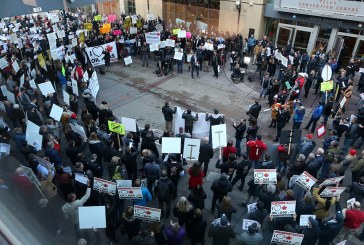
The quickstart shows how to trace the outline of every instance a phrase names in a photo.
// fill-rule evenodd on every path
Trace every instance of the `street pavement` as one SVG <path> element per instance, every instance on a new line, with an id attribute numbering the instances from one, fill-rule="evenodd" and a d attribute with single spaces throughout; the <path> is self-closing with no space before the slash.
<path id="1" fill-rule="evenodd" d="M 171 101 L 171 108 L 175 105 L 185 108 L 189 108 L 193 111 L 202 112 L 212 112 L 214 108 L 218 108 L 221 113 L 225 114 L 228 139 L 234 139 L 234 130 L 232 126 L 232 121 L 238 121 L 242 118 L 249 118 L 246 114 L 249 105 L 259 98 L 260 89 L 258 80 L 249 83 L 246 77 L 244 83 L 235 84 L 230 81 L 229 63 L 219 74 L 219 79 L 214 79 L 211 66 L 209 72 L 200 71 L 200 77 L 196 79 L 191 79 L 191 74 L 187 70 L 187 65 L 183 67 L 183 74 L 177 74 L 175 69 L 172 75 L 158 77 L 153 73 L 156 63 L 150 58 L 149 67 L 141 67 L 141 59 L 135 58 L 131 67 L 124 67 L 119 62 L 111 65 L 111 70 L 104 75 L 98 74 L 100 89 L 97 98 L 98 105 L 103 101 L 107 101 L 109 106 L 117 116 L 136 118 L 140 129 L 148 122 L 154 130 L 161 132 L 164 128 L 164 122 L 161 109 L 165 101 Z M 247 216 L 246 208 L 242 208 L 237 204 L 242 202 L 246 194 L 247 184 L 242 192 L 238 190 L 236 185 L 230 195 L 237 212 L 233 216 L 231 224 L 236 234 L 241 234 L 242 219 Z M 260 133 L 267 144 L 271 153 L 275 151 L 277 144 L 273 144 L 276 133 L 274 129 L 268 128 L 271 118 L 270 112 L 261 112 L 259 117 Z M 205 178 L 204 189 L 207 194 L 203 215 L 209 224 L 217 215 L 210 212 L 212 194 L 210 186 L 216 174 L 211 174 Z M 60 214 L 58 214 L 65 232 L 58 236 L 54 243 L 65 244 L 75 244 L 73 227 Z M 2 161 L 2 171 L 9 174 L 24 160 L 13 146 L 13 156 L 9 156 L 6 162 Z M 308 99 L 301 99 L 306 108 L 306 114 L 303 126 L 307 123 L 313 107 L 317 104 L 318 98 L 311 92 Z M 180 179 L 178 190 L 178 196 L 189 196 L 188 181 L 188 173 Z M 209 173 L 220 173 L 215 167 L 219 152 L 215 151 L 214 158 L 210 161 Z M 346 113 L 349 116 L 356 111 L 356 95 Z M 120 239 L 119 244 L 127 244 L 127 237 L 118 231 L 117 235 Z M 102 235 L 102 242 L 91 242 L 91 244 L 108 244 L 103 231 L 99 231 Z M 272 236 L 264 231 L 264 244 L 268 244 Z M 267 100 L 261 100 L 262 110 L 268 109 Z M 58 198 L 59 207 L 64 204 L 64 200 Z M 157 207 L 156 201 L 152 201 L 149 205 L 153 207 Z M 286 129 L 292 128 L 292 121 L 286 125 Z M 347 200 L 348 194 L 342 194 L 342 200 Z M 211 240 L 207 237 L 206 244 L 211 244 Z M 254 72 L 254 66 L 250 66 L 250 70 Z M 316 142 L 321 146 L 321 138 Z M 344 187 L 350 181 L 344 181 Z M 169 220 L 163 220 L 167 226 Z M 360 244 L 354 239 L 353 244 Z M 308 132 L 304 129 L 303 136 Z M 175 205 L 178 198 L 171 204 Z M 65 163 L 68 159 L 64 155 Z M 185 166 L 186 171 L 189 166 Z M 235 244 L 234 240 L 231 244 Z"/>

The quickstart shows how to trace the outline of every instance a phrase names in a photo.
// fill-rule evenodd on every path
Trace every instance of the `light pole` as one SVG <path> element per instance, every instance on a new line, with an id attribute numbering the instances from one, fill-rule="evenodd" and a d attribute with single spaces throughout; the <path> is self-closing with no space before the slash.
<path id="1" fill-rule="evenodd" d="M 241 0 L 237 0 L 235 3 L 235 6 L 238 12 L 237 28 L 237 33 L 236 33 L 238 36 L 239 30 L 238 32 L 239 28 L 240 19 L 241 7 Z"/>

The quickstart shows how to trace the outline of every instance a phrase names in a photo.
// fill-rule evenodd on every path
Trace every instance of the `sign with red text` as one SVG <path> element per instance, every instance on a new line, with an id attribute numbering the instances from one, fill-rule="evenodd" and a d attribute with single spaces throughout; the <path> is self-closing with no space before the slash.
<path id="1" fill-rule="evenodd" d="M 319 185 L 321 186 L 334 185 L 335 185 L 342 180 L 345 176 L 341 176 L 339 177 L 335 177 L 327 179 L 323 182 Z"/>
<path id="2" fill-rule="evenodd" d="M 93 189 L 99 192 L 103 192 L 114 195 L 116 192 L 116 183 L 114 182 L 109 181 L 102 179 L 94 177 Z"/>
<path id="3" fill-rule="evenodd" d="M 142 194 L 141 187 L 118 187 L 117 190 L 118 190 L 119 198 L 122 199 L 141 199 L 143 198 Z"/>
<path id="4" fill-rule="evenodd" d="M 290 216 L 295 214 L 296 201 L 280 201 L 276 202 L 272 202 L 271 205 L 271 215 L 278 216 Z"/>
<path id="5" fill-rule="evenodd" d="M 288 232 L 276 230 L 275 229 L 272 237 L 271 242 L 272 243 L 277 243 L 290 244 L 299 245 L 301 244 L 304 237 L 304 235 L 303 234 Z"/>
<path id="6" fill-rule="evenodd" d="M 331 197 L 340 196 L 343 191 L 345 191 L 346 187 L 328 187 L 330 186 L 326 187 L 321 193 L 320 196 L 323 197 Z"/>
<path id="7" fill-rule="evenodd" d="M 137 218 L 150 221 L 160 221 L 161 211 L 161 209 L 159 209 L 147 207 L 136 205 L 134 205 L 134 217 Z"/>
<path id="8" fill-rule="evenodd" d="M 269 183 L 276 184 L 277 182 L 277 174 L 276 169 L 255 169 L 254 172 L 254 183 L 257 184 L 271 184 Z"/>
<path id="9" fill-rule="evenodd" d="M 314 177 L 305 171 L 299 176 L 299 177 L 296 182 L 296 184 L 300 185 L 302 187 L 307 190 L 310 190 L 312 187 L 317 181 Z"/>
<path id="10" fill-rule="evenodd" d="M 145 32 L 146 43 L 149 44 L 158 44 L 160 41 L 160 33 L 158 32 L 147 32 L 146 34 Z"/>

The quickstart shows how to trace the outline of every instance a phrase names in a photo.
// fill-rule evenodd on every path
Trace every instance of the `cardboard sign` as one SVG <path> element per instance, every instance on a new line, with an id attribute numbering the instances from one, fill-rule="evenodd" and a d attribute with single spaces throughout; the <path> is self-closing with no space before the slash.
<path id="1" fill-rule="evenodd" d="M 76 80 L 72 79 L 71 78 L 72 88 L 72 93 L 76 95 L 77 96 L 79 96 L 78 89 L 78 85 Z"/>
<path id="2" fill-rule="evenodd" d="M 211 127 L 212 143 L 212 145 L 214 149 L 222 147 L 227 146 L 227 139 L 226 128 L 226 124 L 221 124 L 219 125 L 215 125 Z"/>
<path id="3" fill-rule="evenodd" d="M 122 31 L 120 30 L 114 30 L 113 33 L 113 35 L 117 36 L 122 34 Z"/>
<path id="4" fill-rule="evenodd" d="M 191 161 L 197 161 L 199 156 L 200 142 L 201 142 L 200 139 L 197 139 L 185 138 L 184 143 L 183 156 L 186 160 Z"/>
<path id="5" fill-rule="evenodd" d="M 20 165 L 24 170 L 26 177 L 35 185 L 39 187 L 41 186 L 41 184 L 31 168 L 27 167 L 23 165 Z"/>
<path id="6" fill-rule="evenodd" d="M 271 184 L 269 183 L 276 184 L 277 182 L 277 174 L 276 169 L 254 169 L 254 183 L 257 184 Z"/>
<path id="7" fill-rule="evenodd" d="M 286 68 L 288 65 L 288 59 L 285 57 L 281 55 L 281 60 L 282 66 L 283 64 Z"/>
<path id="8" fill-rule="evenodd" d="M 51 94 L 55 93 L 55 90 L 51 82 L 49 81 L 47 82 L 38 84 L 38 87 L 43 95 L 46 96 L 49 94 Z"/>
<path id="9" fill-rule="evenodd" d="M 125 65 L 129 65 L 132 64 L 132 60 L 131 56 L 127 56 L 129 57 L 124 58 Z"/>
<path id="10" fill-rule="evenodd" d="M 124 125 L 121 124 L 116 122 L 110 121 L 108 121 L 108 127 L 111 132 L 113 132 L 123 135 L 125 135 L 125 130 Z"/>
<path id="11" fill-rule="evenodd" d="M 63 113 L 63 108 L 60 107 L 55 104 L 53 104 L 52 107 L 51 111 L 49 116 L 53 118 L 54 120 L 59 121 L 60 121 L 61 118 Z"/>
<path id="12" fill-rule="evenodd" d="M 141 187 L 117 187 L 118 192 L 120 200 L 121 199 L 141 199 L 143 198 L 142 194 Z"/>
<path id="13" fill-rule="evenodd" d="M 257 203 L 253 203 L 248 205 L 247 206 L 247 212 L 250 213 L 251 213 L 257 210 L 257 205 L 256 207 Z"/>
<path id="14" fill-rule="evenodd" d="M 354 204 L 356 200 L 355 198 L 350 198 L 352 199 L 347 200 L 347 207 L 349 208 L 353 208 Z"/>
<path id="15" fill-rule="evenodd" d="M 66 104 L 69 106 L 70 106 L 70 96 L 67 92 L 63 90 L 62 92 L 63 94 L 63 100 L 65 103 Z"/>
<path id="16" fill-rule="evenodd" d="M 242 228 L 243 232 L 244 230 L 248 230 L 248 227 L 254 223 L 255 223 L 259 226 L 257 227 L 260 227 L 260 223 L 254 220 L 244 219 L 243 218 Z"/>
<path id="17" fill-rule="evenodd" d="M 83 174 L 75 173 L 75 179 L 76 181 L 85 185 L 87 185 L 89 180 L 88 177 Z"/>
<path id="18" fill-rule="evenodd" d="M 8 62 L 5 57 L 4 57 L 0 59 L 0 69 L 3 69 L 7 67 L 8 66 Z"/>
<path id="19" fill-rule="evenodd" d="M 278 216 L 290 216 L 295 214 L 296 201 L 280 201 L 276 202 L 272 202 L 271 205 L 271 215 Z"/>
<path id="20" fill-rule="evenodd" d="M 158 32 L 147 32 L 146 34 L 145 32 L 146 43 L 149 44 L 158 44 L 160 41 L 160 33 Z"/>
<path id="21" fill-rule="evenodd" d="M 301 215 L 300 217 L 300 221 L 299 226 L 306 227 L 304 226 L 308 226 L 309 218 L 309 217 L 313 217 L 311 218 L 316 219 L 316 215 Z"/>
<path id="22" fill-rule="evenodd" d="M 284 231 L 274 230 L 274 232 L 272 236 L 271 243 L 276 243 L 281 244 L 281 243 L 285 244 L 289 244 L 300 245 L 301 244 L 304 237 L 304 235 L 303 234 L 287 232 Z"/>
<path id="23" fill-rule="evenodd" d="M 81 229 L 85 229 L 102 228 L 106 228 L 106 211 L 105 206 L 89 206 L 85 207 L 78 207 L 79 227 Z"/>
<path id="24" fill-rule="evenodd" d="M 179 28 L 174 29 L 172 31 L 172 35 L 178 35 L 178 33 L 182 30 Z"/>
<path id="25" fill-rule="evenodd" d="M 181 153 L 181 138 L 179 137 L 162 137 L 162 153 Z"/>
<path id="26" fill-rule="evenodd" d="M 89 79 L 89 85 L 88 87 L 91 91 L 92 96 L 95 98 L 97 97 L 97 94 L 100 88 L 99 85 L 97 77 L 95 79 L 94 75 L 93 77 Z M 96 74 L 95 71 L 94 74 Z"/>
<path id="27" fill-rule="evenodd" d="M 302 187 L 308 191 L 312 188 L 312 186 L 318 181 L 314 177 L 305 171 L 299 176 L 300 177 L 296 180 L 296 184 L 300 185 Z"/>
<path id="28" fill-rule="evenodd" d="M 347 187 L 328 187 L 330 186 L 326 187 L 321 193 L 320 196 L 323 197 L 331 197 L 340 196 L 342 192 L 344 192 L 346 188 Z"/>
<path id="29" fill-rule="evenodd" d="M 339 177 L 335 177 L 327 179 L 318 186 L 320 186 L 335 185 L 342 180 L 345 176 L 341 176 Z"/>
<path id="30" fill-rule="evenodd" d="M 322 82 L 321 84 L 320 91 L 324 92 L 327 91 L 332 90 L 333 88 L 333 81 L 331 80 L 332 81 Z"/>
<path id="31" fill-rule="evenodd" d="M 161 211 L 161 209 L 159 209 L 147 207 L 136 205 L 134 205 L 134 217 L 137 218 L 150 221 L 160 221 Z"/>
<path id="32" fill-rule="evenodd" d="M 102 179 L 94 177 L 93 189 L 99 192 L 104 192 L 113 195 L 116 193 L 116 183 L 111 181 L 109 181 Z"/>
<path id="33" fill-rule="evenodd" d="M 136 119 L 132 118 L 122 117 L 121 119 L 122 125 L 124 125 L 125 130 L 131 132 L 137 132 L 136 123 Z"/>
<path id="34" fill-rule="evenodd" d="M 70 125 L 72 130 L 78 134 L 83 138 L 87 138 L 84 128 L 80 125 L 75 123 L 71 124 Z"/>
<path id="35" fill-rule="evenodd" d="M 117 186 L 118 187 L 132 187 L 132 180 L 116 180 Z"/>

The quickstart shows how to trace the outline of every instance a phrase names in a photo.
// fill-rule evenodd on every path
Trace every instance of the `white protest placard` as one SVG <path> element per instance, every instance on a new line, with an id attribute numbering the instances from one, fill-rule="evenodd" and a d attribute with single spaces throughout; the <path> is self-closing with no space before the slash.
<path id="1" fill-rule="evenodd" d="M 53 22 L 51 23 L 58 23 L 59 21 L 58 14 L 56 13 L 47 13 L 48 18 Z"/>
<path id="2" fill-rule="evenodd" d="M 89 180 L 84 174 L 75 173 L 75 179 L 76 181 L 85 185 L 87 185 Z"/>
<path id="3" fill-rule="evenodd" d="M 191 59 L 193 55 L 192 54 L 188 54 L 187 57 L 187 62 L 191 62 Z"/>
<path id="4" fill-rule="evenodd" d="M 171 39 L 167 39 L 166 42 L 166 46 L 169 47 L 175 47 L 175 40 Z"/>
<path id="5" fill-rule="evenodd" d="M 290 244 L 299 245 L 301 244 L 304 237 L 304 235 L 303 234 L 288 232 L 276 230 L 274 230 L 274 232 L 272 236 L 271 243 L 284 244 Z"/>
<path id="6" fill-rule="evenodd" d="M 277 182 L 277 174 L 276 169 L 254 169 L 254 183 L 257 184 L 271 184 L 269 183 L 276 184 Z"/>
<path id="7" fill-rule="evenodd" d="M 181 153 L 181 138 L 179 137 L 162 137 L 162 153 Z"/>
<path id="8" fill-rule="evenodd" d="M 147 14 L 147 19 L 148 21 L 153 20 L 154 20 L 154 15 L 152 14 Z"/>
<path id="9" fill-rule="evenodd" d="M 166 45 L 166 41 L 161 41 L 159 44 L 159 48 L 164 48 L 168 45 Z"/>
<path id="10" fill-rule="evenodd" d="M 309 218 L 309 217 L 313 217 L 311 218 L 316 219 L 316 215 L 301 215 L 300 218 L 299 226 L 306 227 L 304 226 L 308 226 Z"/>
<path id="11" fill-rule="evenodd" d="M 104 65 L 105 63 L 104 58 L 103 60 L 104 55 L 103 51 L 106 49 L 110 50 L 110 62 L 112 63 L 118 61 L 118 53 L 115 40 L 112 42 L 108 43 L 97 46 L 91 47 L 89 47 L 85 49 L 91 63 L 93 67 L 101 65 Z"/>
<path id="12" fill-rule="evenodd" d="M 3 69 L 7 67 L 8 66 L 8 62 L 5 57 L 4 57 L 0 59 L 0 69 Z"/>
<path id="13" fill-rule="evenodd" d="M 317 181 L 314 177 L 305 171 L 299 176 L 300 177 L 296 180 L 296 184 L 300 185 L 302 187 L 306 190 L 310 190 L 312 187 Z"/>
<path id="14" fill-rule="evenodd" d="M 0 154 L 1 152 L 0 156 L 2 154 L 9 155 L 10 153 L 10 145 L 5 143 L 0 143 Z"/>
<path id="15" fill-rule="evenodd" d="M 118 192 L 120 200 L 121 199 L 141 199 L 143 198 L 142 194 L 141 187 L 117 187 Z"/>
<path id="16" fill-rule="evenodd" d="M 76 80 L 72 79 L 71 80 L 72 86 L 72 90 L 73 94 L 76 94 L 74 95 L 79 96 L 78 89 L 78 85 Z"/>
<path id="17" fill-rule="evenodd" d="M 88 87 L 91 91 L 92 96 L 95 98 L 97 97 L 97 94 L 99 90 L 99 85 L 97 77 L 96 80 L 93 76 L 90 80 L 89 78 L 89 85 Z M 96 74 L 95 71 L 94 73 Z"/>
<path id="18" fill-rule="evenodd" d="M 280 52 L 276 51 L 274 55 L 274 56 L 277 60 L 281 61 L 282 57 L 282 54 Z"/>
<path id="19" fill-rule="evenodd" d="M 202 30 L 207 31 L 208 25 L 208 24 L 201 21 L 197 21 L 196 23 L 197 29 L 198 29 Z"/>
<path id="20" fill-rule="evenodd" d="M 130 27 L 130 34 L 136 34 L 137 32 L 137 27 Z"/>
<path id="21" fill-rule="evenodd" d="M 42 149 L 42 144 L 43 136 L 38 133 L 30 132 L 29 132 L 26 139 L 28 145 L 32 146 L 38 151 Z"/>
<path id="22" fill-rule="evenodd" d="M 173 59 L 180 60 L 182 60 L 183 56 L 183 53 L 181 52 L 175 52 L 174 55 Z"/>
<path id="23" fill-rule="evenodd" d="M 50 118 L 51 116 L 54 120 L 59 121 L 60 121 L 63 111 L 63 108 L 62 108 L 55 104 L 53 104 L 52 107 L 50 114 Z"/>
<path id="24" fill-rule="evenodd" d="M 345 176 L 341 176 L 339 177 L 335 177 L 327 179 L 318 186 L 320 186 L 335 185 L 342 180 Z"/>
<path id="25" fill-rule="evenodd" d="M 226 128 L 226 124 L 221 124 L 219 125 L 215 125 L 211 127 L 212 143 L 213 148 L 215 149 L 221 147 L 227 146 L 227 139 Z"/>
<path id="26" fill-rule="evenodd" d="M 31 88 L 36 89 L 37 87 L 34 79 L 30 80 L 29 83 Z"/>
<path id="27" fill-rule="evenodd" d="M 251 213 L 257 210 L 257 203 L 253 203 L 248 205 L 247 206 L 247 212 L 250 213 Z"/>
<path id="28" fill-rule="evenodd" d="M 352 199 L 347 200 L 347 207 L 349 208 L 353 208 L 354 204 L 356 200 L 355 198 L 350 198 Z"/>
<path id="29" fill-rule="evenodd" d="M 150 44 L 149 47 L 150 52 L 158 51 L 159 49 L 159 45 L 157 44 Z"/>
<path id="30" fill-rule="evenodd" d="M 99 192 L 104 192 L 113 195 L 116 193 L 116 183 L 111 181 L 109 181 L 102 179 L 94 177 L 93 189 Z"/>
<path id="31" fill-rule="evenodd" d="M 6 91 L 6 94 L 7 100 L 14 104 L 16 104 L 15 96 L 14 93 L 10 92 L 11 91 Z"/>
<path id="32" fill-rule="evenodd" d="M 281 59 L 282 65 L 284 65 L 286 68 L 288 65 L 288 59 L 285 57 L 281 55 Z"/>
<path id="33" fill-rule="evenodd" d="M 63 96 L 63 100 L 65 103 L 66 104 L 69 106 L 70 106 L 70 96 L 66 91 L 62 90 Z"/>
<path id="34" fill-rule="evenodd" d="M 71 123 L 73 124 L 70 124 L 72 130 L 78 134 L 83 138 L 87 138 L 84 128 L 80 125 L 75 123 Z"/>
<path id="35" fill-rule="evenodd" d="M 160 41 L 160 33 L 158 32 L 147 32 L 146 34 L 145 32 L 145 37 L 147 45 L 148 44 L 158 44 Z"/>
<path id="36" fill-rule="evenodd" d="M 48 41 L 50 46 L 54 46 L 56 45 L 57 37 L 55 32 L 50 33 L 46 34 L 47 36 Z"/>
<path id="37" fill-rule="evenodd" d="M 123 124 L 126 131 L 132 132 L 136 132 L 137 131 L 136 126 L 136 119 L 133 118 L 121 117 L 121 124 Z"/>
<path id="38" fill-rule="evenodd" d="M 49 81 L 47 82 L 38 84 L 38 88 L 40 89 L 42 94 L 45 96 L 47 96 L 49 94 L 55 93 L 55 90 L 51 82 Z"/>
<path id="39" fill-rule="evenodd" d="M 185 160 L 192 161 L 196 161 L 198 160 L 200 145 L 200 139 L 197 139 L 185 138 L 184 142 L 183 157 L 187 159 Z"/>
<path id="40" fill-rule="evenodd" d="M 83 75 L 83 80 L 84 82 L 88 82 L 89 78 L 88 72 L 84 72 Z"/>
<path id="41" fill-rule="evenodd" d="M 220 44 L 216 47 L 219 49 L 221 49 L 225 48 L 225 45 L 224 44 Z"/>
<path id="42" fill-rule="evenodd" d="M 132 15 L 131 18 L 132 20 L 132 24 L 137 24 L 137 18 L 138 20 L 137 15 Z"/>
<path id="43" fill-rule="evenodd" d="M 186 38 L 186 30 L 180 30 L 178 33 L 178 38 Z"/>
<path id="44" fill-rule="evenodd" d="M 134 217 L 137 218 L 150 221 L 160 221 L 161 211 L 161 209 L 159 209 L 147 207 L 136 205 L 134 205 Z"/>
<path id="45" fill-rule="evenodd" d="M 31 134 L 29 133 L 38 134 L 39 134 L 40 128 L 40 127 L 29 120 L 27 120 L 26 125 L 26 140 L 27 142 L 30 136 L 31 138 Z"/>
<path id="46" fill-rule="evenodd" d="M 132 64 L 132 60 L 131 56 L 127 56 L 129 57 L 124 58 L 125 65 L 129 65 Z"/>
<path id="47" fill-rule="evenodd" d="M 71 43 L 72 47 L 76 47 L 78 45 L 77 38 L 73 38 L 72 40 L 71 38 Z"/>
<path id="48" fill-rule="evenodd" d="M 9 37 L 9 41 L 14 44 L 16 44 L 18 41 L 17 35 L 14 33 L 12 33 Z"/>
<path id="49" fill-rule="evenodd" d="M 212 51 L 214 50 L 213 44 L 212 43 L 208 43 L 206 42 L 203 47 L 204 49 Z"/>
<path id="50" fill-rule="evenodd" d="M 295 214 L 296 201 L 280 201 L 276 202 L 272 202 L 271 205 L 271 215 L 278 216 L 290 216 Z"/>
<path id="51" fill-rule="evenodd" d="M 20 68 L 17 61 L 15 60 L 12 64 L 12 66 L 15 72 L 17 73 L 18 72 Z"/>
<path id="52" fill-rule="evenodd" d="M 39 186 L 40 188 L 41 184 L 31 168 L 27 167 L 23 165 L 20 165 L 24 170 L 26 176 L 33 184 Z"/>
<path id="53" fill-rule="evenodd" d="M 248 230 L 248 227 L 254 223 L 255 223 L 259 226 L 257 227 L 260 227 L 260 223 L 254 220 L 247 219 L 243 219 L 242 228 L 243 232 L 244 230 Z"/>
<path id="54" fill-rule="evenodd" d="M 68 39 L 71 40 L 75 38 L 75 35 L 74 34 L 70 34 L 69 36 L 68 34 Z"/>
<path id="55" fill-rule="evenodd" d="M 117 186 L 118 187 L 132 187 L 132 180 L 116 180 Z"/>
<path id="56" fill-rule="evenodd" d="M 106 228 L 106 211 L 105 206 L 89 206 L 85 207 L 79 207 L 78 209 L 79 223 L 79 228 L 82 229 L 104 228 Z"/>
<path id="57" fill-rule="evenodd" d="M 344 192 L 346 188 L 347 187 L 331 187 L 330 186 L 326 187 L 321 193 L 320 196 L 323 197 L 331 197 L 340 196 L 342 192 Z"/>
<path id="58" fill-rule="evenodd" d="M 343 240 L 345 241 L 342 241 L 336 244 L 337 245 L 346 245 L 347 240 Z"/>
<path id="59" fill-rule="evenodd" d="M 294 58 L 293 56 L 289 55 L 289 58 L 290 64 L 293 64 Z"/>
<path id="60" fill-rule="evenodd" d="M 1 100 L 0 103 L 0 110 L 4 112 L 6 112 L 6 109 L 4 104 Z"/>
<path id="61" fill-rule="evenodd" d="M 66 35 L 64 30 L 58 30 L 60 31 L 56 31 L 58 32 L 56 33 L 59 39 L 60 38 L 64 38 Z"/>
<path id="62" fill-rule="evenodd" d="M 340 108 L 344 108 L 342 107 L 345 105 L 346 101 L 346 97 L 344 96 L 340 102 Z"/>
<path id="63" fill-rule="evenodd" d="M 7 95 L 7 90 L 8 92 L 6 85 L 1 85 L 0 89 L 1 87 L 1 91 L 4 97 L 5 96 Z"/>

